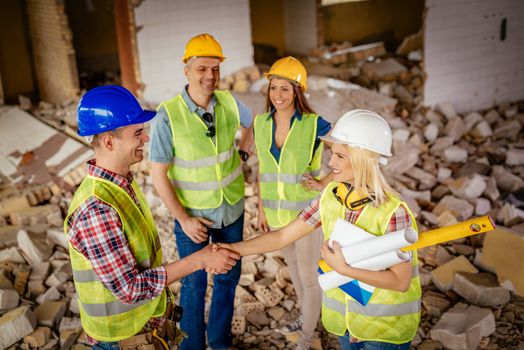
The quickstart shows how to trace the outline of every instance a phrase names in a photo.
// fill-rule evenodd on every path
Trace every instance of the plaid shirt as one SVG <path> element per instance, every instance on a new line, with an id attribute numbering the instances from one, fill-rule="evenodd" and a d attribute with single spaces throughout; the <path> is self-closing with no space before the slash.
<path id="1" fill-rule="evenodd" d="M 320 207 L 319 205 L 321 196 L 317 196 L 299 215 L 299 218 L 307 224 L 315 228 L 319 228 L 321 226 Z M 403 205 L 400 205 L 391 218 L 386 233 L 400 230 L 410 226 L 411 224 L 411 218 L 408 212 Z M 353 211 L 346 208 L 345 213 L 345 220 L 353 224 L 354 224 L 362 212 L 363 209 Z"/>
<path id="2" fill-rule="evenodd" d="M 132 304 L 145 300 L 153 299 L 160 295 L 166 286 L 167 277 L 164 266 L 153 268 L 140 272 L 137 268 L 137 262 L 131 250 L 126 236 L 122 229 L 122 223 L 116 210 L 92 195 L 73 212 L 68 221 L 68 233 L 69 241 L 75 249 L 91 262 L 94 270 L 105 287 L 121 301 L 126 304 Z M 87 171 L 89 175 L 108 180 L 122 188 L 129 194 L 136 204 L 140 207 L 136 196 L 131 186 L 133 179 L 131 174 L 125 177 L 97 166 L 94 159 L 87 163 Z M 165 320 L 157 318 L 149 321 L 148 326 L 156 328 L 162 325 Z M 92 345 L 98 344 L 96 340 L 87 336 L 88 342 Z"/>

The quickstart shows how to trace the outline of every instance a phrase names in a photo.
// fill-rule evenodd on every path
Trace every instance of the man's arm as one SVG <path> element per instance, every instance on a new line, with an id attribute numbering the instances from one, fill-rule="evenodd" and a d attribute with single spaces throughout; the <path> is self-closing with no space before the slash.
<path id="1" fill-rule="evenodd" d="M 131 304 L 154 298 L 161 294 L 166 284 L 166 275 L 164 267 L 151 268 L 142 272 L 138 271 L 136 259 L 130 248 L 128 240 L 122 229 L 122 225 L 118 214 L 114 208 L 99 200 L 94 199 L 82 206 L 74 215 L 69 226 L 68 238 L 73 248 L 90 261 L 98 278 L 111 293 L 124 303 Z"/>
<path id="2" fill-rule="evenodd" d="M 180 202 L 173 186 L 167 175 L 170 164 L 163 163 L 151 162 L 152 166 L 152 174 L 153 184 L 157 192 L 170 212 L 181 225 L 184 232 L 190 239 L 196 243 L 201 243 L 207 240 L 208 237 L 206 225 L 212 225 L 211 221 L 204 218 L 190 216 Z"/>
<path id="3" fill-rule="evenodd" d="M 255 116 L 249 107 L 241 101 L 235 96 L 234 96 L 239 112 L 240 124 L 242 128 L 241 131 L 241 138 L 239 144 L 239 149 L 249 153 L 250 150 L 253 143 L 254 136 L 253 131 L 253 121 Z"/>
<path id="4" fill-rule="evenodd" d="M 198 270 L 204 269 L 212 271 L 219 274 L 227 273 L 232 267 L 236 265 L 236 261 L 241 257 L 237 254 L 226 249 L 213 249 L 213 245 L 209 245 L 204 248 L 184 258 L 166 265 L 167 285 L 192 273 Z"/>
<path id="5" fill-rule="evenodd" d="M 231 244 L 226 244 L 222 243 L 218 244 L 221 248 L 226 248 L 238 253 L 243 256 L 265 253 L 281 249 L 307 235 L 316 229 L 302 220 L 297 218 L 289 224 L 281 229 L 263 234 L 251 239 Z"/>
<path id="6" fill-rule="evenodd" d="M 248 127 L 242 127 L 241 132 L 241 138 L 239 144 L 239 149 L 249 153 L 250 150 L 253 143 L 254 136 L 253 135 L 253 124 L 252 124 Z"/>

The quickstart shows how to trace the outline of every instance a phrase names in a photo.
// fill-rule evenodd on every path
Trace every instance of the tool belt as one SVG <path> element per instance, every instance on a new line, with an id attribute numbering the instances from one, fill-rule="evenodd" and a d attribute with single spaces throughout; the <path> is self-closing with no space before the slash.
<path id="1" fill-rule="evenodd" d="M 120 341 L 119 344 L 121 350 L 169 350 L 178 349 L 178 346 L 184 338 L 187 338 L 187 334 L 178 328 L 176 324 L 182 317 L 182 307 L 174 305 L 174 303 L 170 302 L 166 306 L 165 323 L 160 329 L 151 329 L 147 324 L 141 332 L 134 336 Z"/>

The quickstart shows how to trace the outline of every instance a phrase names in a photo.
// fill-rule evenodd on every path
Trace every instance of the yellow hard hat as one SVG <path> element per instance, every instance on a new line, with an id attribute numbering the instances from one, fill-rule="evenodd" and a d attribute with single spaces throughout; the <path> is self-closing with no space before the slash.
<path id="1" fill-rule="evenodd" d="M 219 42 L 210 34 L 205 33 L 196 36 L 189 40 L 185 47 L 184 55 L 182 60 L 184 64 L 192 57 L 217 57 L 222 62 L 225 58 L 222 53 L 222 48 Z"/>
<path id="2" fill-rule="evenodd" d="M 293 57 L 289 56 L 278 60 L 271 66 L 270 71 L 264 74 L 269 80 L 271 76 L 281 77 L 292 81 L 296 83 L 301 87 L 303 91 L 307 91 L 307 72 L 303 64 L 299 61 Z"/>

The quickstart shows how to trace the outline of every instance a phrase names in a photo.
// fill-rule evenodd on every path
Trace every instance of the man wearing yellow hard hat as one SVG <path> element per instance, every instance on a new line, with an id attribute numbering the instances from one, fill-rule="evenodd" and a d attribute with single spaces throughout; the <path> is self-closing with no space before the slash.
<path id="1" fill-rule="evenodd" d="M 206 247 L 210 241 L 231 243 L 242 240 L 244 213 L 244 179 L 240 161 L 246 161 L 253 138 L 252 125 L 253 116 L 251 110 L 228 91 L 217 90 L 220 77 L 220 64 L 225 58 L 220 44 L 211 34 L 199 34 L 188 41 L 182 61 L 185 63 L 184 72 L 189 82 L 179 95 L 159 105 L 158 116 L 152 125 L 150 159 L 152 163 L 152 174 L 154 186 L 175 220 L 174 232 L 180 257 L 182 258 Z M 235 289 L 240 276 L 240 263 L 226 274 L 215 276 L 207 330 L 208 346 L 213 349 L 226 349 L 231 347 L 231 324 Z M 206 349 L 204 316 L 207 275 L 205 271 L 197 271 L 182 280 L 180 303 L 186 316 L 181 320 L 181 329 L 190 336 L 182 342 L 181 349 Z M 242 132 L 237 151 L 235 143 L 235 133 L 240 128 Z"/>

